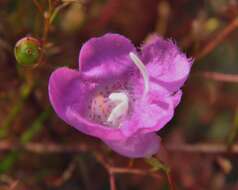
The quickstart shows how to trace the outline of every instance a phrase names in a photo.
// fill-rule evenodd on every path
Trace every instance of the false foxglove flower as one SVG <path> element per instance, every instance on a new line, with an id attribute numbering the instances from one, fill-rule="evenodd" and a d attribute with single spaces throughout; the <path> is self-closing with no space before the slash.
<path id="1" fill-rule="evenodd" d="M 108 33 L 101 37 L 93 38 L 88 41 L 82 46 L 79 57 L 79 70 L 75 70 L 65 67 L 56 69 L 50 76 L 49 85 L 49 93 L 50 101 L 54 109 L 58 116 L 71 126 L 88 135 L 99 138 L 115 151 L 120 154 L 125 156 L 134 158 L 151 156 L 159 151 L 160 139 L 156 132 L 165 126 L 173 117 L 175 108 L 180 101 L 182 93 L 181 89 L 189 74 L 193 60 L 187 58 L 177 47 L 174 43 L 155 36 L 142 46 L 139 52 L 129 40 L 121 35 Z"/>

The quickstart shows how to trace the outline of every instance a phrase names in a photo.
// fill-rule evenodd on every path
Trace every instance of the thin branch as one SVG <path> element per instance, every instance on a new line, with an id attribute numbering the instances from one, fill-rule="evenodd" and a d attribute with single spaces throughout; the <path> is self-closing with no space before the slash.
<path id="1" fill-rule="evenodd" d="M 155 178 L 160 179 L 161 177 L 160 175 L 153 173 L 149 170 L 136 169 L 130 168 L 123 168 L 115 167 L 111 167 L 110 170 L 115 174 L 127 174 L 125 173 L 129 174 L 140 175 L 142 176 L 149 175 Z"/>
<path id="2" fill-rule="evenodd" d="M 42 7 L 40 3 L 39 4 L 38 0 L 32 0 L 38 11 L 43 15 L 43 11 L 44 12 Z"/>
<path id="3" fill-rule="evenodd" d="M 159 175 L 150 170 L 146 169 L 129 168 L 125 167 L 115 167 L 110 165 L 105 161 L 104 160 L 102 156 L 98 154 L 95 155 L 95 156 L 98 162 L 108 171 L 109 175 L 114 174 L 131 174 L 143 176 L 149 176 L 153 177 L 157 179 L 161 179 L 161 175 Z"/>
<path id="4" fill-rule="evenodd" d="M 207 55 L 211 52 L 221 43 L 234 31 L 237 29 L 238 25 L 238 18 L 236 17 L 218 34 L 201 50 L 196 54 L 194 55 L 195 59 L 200 59 L 206 56 Z"/>
<path id="5" fill-rule="evenodd" d="M 72 177 L 73 173 L 75 170 L 77 166 L 77 159 L 73 159 L 63 173 L 61 177 L 56 180 L 54 185 L 57 187 L 60 187 L 61 186 Z"/>
<path id="6" fill-rule="evenodd" d="M 87 152 L 92 149 L 87 145 L 82 143 L 77 143 L 72 144 L 64 145 L 53 143 L 30 143 L 23 145 L 18 145 L 20 144 L 10 142 L 6 140 L 2 140 L 1 142 L 0 140 L 0 151 L 8 151 L 13 150 L 19 148 L 26 151 L 37 154 L 48 154 L 69 153 L 76 153 Z M 187 152 L 196 153 L 217 154 L 224 154 L 229 153 L 234 154 L 238 154 L 238 144 L 233 145 L 232 149 L 228 152 L 227 147 L 225 144 L 217 144 L 201 143 L 199 144 L 180 144 L 172 145 L 174 144 L 165 145 L 167 150 L 171 152 Z M 146 172 L 143 170 L 139 170 L 131 168 L 117 168 L 111 167 L 110 169 L 115 173 L 132 173 L 140 175 L 145 175 L 147 174 L 141 172 L 141 171 Z"/>
<path id="7" fill-rule="evenodd" d="M 42 37 L 43 45 L 42 44 L 43 48 L 46 43 L 48 36 L 49 29 L 50 25 L 50 19 L 49 21 L 50 17 L 50 16 L 48 12 L 45 12 L 44 17 L 44 28 Z"/>
<path id="8" fill-rule="evenodd" d="M 19 183 L 19 181 L 17 180 L 15 181 L 11 184 L 10 185 L 9 190 L 15 190 L 17 186 Z"/>
<path id="9" fill-rule="evenodd" d="M 52 10 L 52 1 L 50 0 L 48 0 L 48 7 L 50 14 Z"/>
<path id="10" fill-rule="evenodd" d="M 202 76 L 208 79 L 210 79 L 221 82 L 225 82 L 238 83 L 238 75 L 232 74 L 227 74 L 215 72 L 205 72 L 201 73 Z"/>
<path id="11" fill-rule="evenodd" d="M 110 180 L 110 190 L 116 190 L 116 188 L 115 177 L 113 173 L 112 172 L 109 174 Z"/>
<path id="12" fill-rule="evenodd" d="M 61 145 L 53 143 L 28 143 L 24 145 L 20 145 L 19 143 L 14 143 L 7 141 L 0 141 L 0 150 L 3 151 L 8 151 L 21 148 L 22 149 L 26 151 L 31 152 L 37 154 L 48 154 L 67 153 L 74 153 L 85 152 L 89 150 L 88 146 L 87 146 L 84 144 L 77 144 L 65 145 Z"/>
<path id="13" fill-rule="evenodd" d="M 145 176 L 146 175 L 154 177 L 158 179 L 160 179 L 161 176 L 153 173 L 151 170 L 144 170 L 140 169 L 126 168 L 116 167 L 112 166 L 105 161 L 102 155 L 96 154 L 95 153 L 96 160 L 105 168 L 109 175 L 110 181 L 110 189 L 112 190 L 116 190 L 115 175 L 118 174 L 130 174 L 141 175 Z"/>
<path id="14" fill-rule="evenodd" d="M 227 145 L 223 144 L 210 144 L 203 143 L 199 144 L 193 144 L 195 145 L 187 144 L 182 144 L 170 145 L 166 145 L 166 149 L 171 152 L 176 152 L 193 153 L 197 153 L 214 154 L 238 154 L 238 144 L 233 145 L 231 149 L 232 150 L 228 150 Z"/>
<path id="15" fill-rule="evenodd" d="M 167 172 L 166 174 L 168 181 L 170 189 L 171 190 L 176 190 L 174 181 L 172 176 L 170 172 Z"/>

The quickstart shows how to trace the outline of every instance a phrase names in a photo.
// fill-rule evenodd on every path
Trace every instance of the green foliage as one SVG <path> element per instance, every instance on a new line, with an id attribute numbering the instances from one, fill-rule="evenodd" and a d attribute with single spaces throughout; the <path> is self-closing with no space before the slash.
<path id="1" fill-rule="evenodd" d="M 48 119 L 50 112 L 50 111 L 48 108 L 47 110 L 43 112 L 39 115 L 28 129 L 24 132 L 22 134 L 20 138 L 20 144 L 23 145 L 27 144 L 29 142 L 33 139 L 33 137 L 37 135 L 43 127 L 44 126 L 44 122 Z M 11 169 L 16 160 L 17 160 L 22 152 L 20 148 L 20 147 L 18 148 L 13 150 L 5 156 L 3 160 L 0 161 L 0 174 L 4 173 L 10 169 Z"/>
<path id="2" fill-rule="evenodd" d="M 17 101 L 13 107 L 12 107 L 11 111 L 3 123 L 2 127 L 0 129 L 0 139 L 6 137 L 7 133 L 8 133 L 8 129 L 11 127 L 14 120 L 17 116 L 18 114 L 23 108 L 25 100 L 28 98 L 31 92 L 32 88 L 32 86 L 26 83 L 27 84 L 23 84 L 20 90 L 20 96 L 19 96 Z"/>
<path id="3" fill-rule="evenodd" d="M 148 158 L 144 160 L 152 167 L 152 171 L 162 171 L 166 173 L 167 175 L 170 171 L 170 170 L 168 166 L 167 166 L 158 159 L 151 157 L 152 158 Z"/>

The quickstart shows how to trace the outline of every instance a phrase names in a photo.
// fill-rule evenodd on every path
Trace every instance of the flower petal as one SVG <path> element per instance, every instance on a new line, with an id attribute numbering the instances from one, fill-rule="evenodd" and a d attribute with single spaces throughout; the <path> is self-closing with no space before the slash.
<path id="1" fill-rule="evenodd" d="M 123 134 L 121 133 L 119 129 L 111 128 L 94 123 L 87 120 L 86 113 L 88 113 L 88 102 L 90 98 L 95 87 L 95 84 L 92 84 L 84 80 L 77 71 L 64 67 L 58 69 L 51 74 L 49 82 L 49 95 L 50 101 L 54 109 L 60 118 L 64 120 L 64 121 L 78 130 L 89 135 L 103 139 L 108 139 L 113 140 L 123 138 Z"/>
<path id="2" fill-rule="evenodd" d="M 125 138 L 125 137 L 121 132 L 120 128 L 112 128 L 108 127 L 92 122 L 88 120 L 80 114 L 77 110 L 78 105 L 76 104 L 73 105 L 68 107 L 66 111 L 66 115 L 67 123 L 75 128 L 80 131 L 88 135 L 96 137 L 101 139 L 110 140 L 119 140 Z"/>
<path id="3" fill-rule="evenodd" d="M 143 134 L 154 132 L 158 131 L 159 130 L 165 126 L 172 118 L 174 114 L 174 110 L 180 101 L 182 93 L 183 92 L 179 91 L 176 94 L 167 96 L 162 96 L 155 92 L 150 92 L 150 93 L 145 101 L 140 100 L 135 103 L 133 114 L 126 119 L 122 124 L 122 128 L 121 129 L 123 134 L 128 137 L 132 135 Z"/>
<path id="4" fill-rule="evenodd" d="M 173 117 L 176 106 L 178 105 L 181 99 L 182 92 L 178 91 L 176 94 L 165 97 L 160 97 L 155 93 L 149 95 L 149 100 L 151 103 L 148 102 L 147 104 L 141 106 L 141 110 L 138 109 L 138 113 L 137 116 L 142 119 L 140 119 L 140 129 L 136 132 L 143 133 L 148 133 L 162 129 Z"/>
<path id="5" fill-rule="evenodd" d="M 53 107 L 56 112 L 61 118 L 65 118 L 65 111 L 67 106 L 72 104 L 76 99 L 80 102 L 80 100 L 83 104 L 83 100 L 82 102 L 84 96 L 87 95 L 85 90 L 80 90 L 88 88 L 87 86 L 82 83 L 77 82 L 81 79 L 78 71 L 73 70 L 66 67 L 62 68 L 56 69 L 51 75 L 49 80 L 49 84 L 48 88 L 50 101 Z M 84 105 L 80 106 L 83 108 Z"/>
<path id="6" fill-rule="evenodd" d="M 79 68 L 83 75 L 91 79 L 99 80 L 103 80 L 107 79 L 111 80 L 115 78 L 119 77 L 123 74 L 125 74 L 132 69 L 134 65 L 129 57 L 129 53 L 136 51 L 132 43 L 126 38 L 120 35 L 116 34 L 110 34 L 110 33 L 101 37 L 93 38 L 86 42 L 81 49 L 79 57 Z"/>
<path id="7" fill-rule="evenodd" d="M 126 139 L 122 139 L 118 141 L 112 141 L 104 140 L 105 143 L 112 148 L 112 150 L 116 151 L 118 153 L 124 156 L 132 158 L 140 158 L 147 157 L 151 156 L 159 151 L 160 139 L 155 133 L 151 133 L 147 134 L 142 134 L 134 136 L 132 136 Z"/>
<path id="8" fill-rule="evenodd" d="M 49 98 L 52 105 L 57 114 L 62 118 L 66 117 L 65 116 L 65 110 L 67 105 L 74 100 L 71 99 L 71 97 L 75 96 L 79 93 L 75 93 L 75 95 L 72 91 L 71 93 L 72 89 L 76 89 L 77 85 L 78 84 L 72 84 L 73 82 L 79 78 L 79 72 L 76 71 L 68 68 L 67 67 L 63 67 L 63 68 L 56 69 L 51 75 L 49 81 L 48 92 L 49 90 Z M 82 96 L 81 93 L 80 96 Z M 72 87 L 75 86 L 74 88 Z M 71 95 L 68 94 L 70 93 Z"/>
<path id="9" fill-rule="evenodd" d="M 175 93 L 183 85 L 187 78 L 191 68 L 192 64 L 192 60 L 187 58 L 185 54 L 182 53 L 172 41 L 163 40 L 162 38 L 158 37 L 154 37 L 142 47 L 142 60 L 146 65 L 149 74 L 152 79 L 157 81 L 162 86 Z"/>
<path id="10" fill-rule="evenodd" d="M 182 90 L 179 90 L 177 93 L 172 96 L 172 100 L 175 108 L 176 107 L 177 107 L 181 100 L 183 92 L 182 94 Z"/>

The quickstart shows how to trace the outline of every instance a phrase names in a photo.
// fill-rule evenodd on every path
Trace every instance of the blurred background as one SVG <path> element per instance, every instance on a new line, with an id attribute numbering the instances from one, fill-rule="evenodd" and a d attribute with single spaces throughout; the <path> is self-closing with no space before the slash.
<path id="1" fill-rule="evenodd" d="M 160 158 L 171 168 L 174 186 L 179 190 L 238 190 L 238 145 L 236 145 L 238 133 L 238 6 L 238 0 L 63 0 L 0 0 L 0 131 L 0 190 L 7 190 L 105 190 L 110 189 L 111 180 L 111 190 L 167 190 L 171 188 L 165 175 L 161 171 L 151 172 L 150 167 L 141 159 L 131 161 L 112 152 L 99 141 L 78 132 L 58 118 L 49 104 L 47 87 L 50 74 L 57 67 L 66 66 L 77 69 L 78 54 L 83 42 L 91 37 L 98 36 L 108 32 L 120 33 L 128 37 L 138 46 L 150 35 L 155 33 L 167 38 L 173 39 L 182 50 L 190 57 L 195 59 L 191 75 L 183 88 L 184 94 L 182 101 L 176 110 L 175 116 L 171 122 L 158 133 L 162 138 L 163 146 Z M 14 47 L 17 41 L 26 36 L 36 37 L 43 45 L 44 50 L 40 59 L 40 63 L 25 67 L 18 64 L 14 56 Z M 117 187 L 112 187 L 114 179 Z"/>

